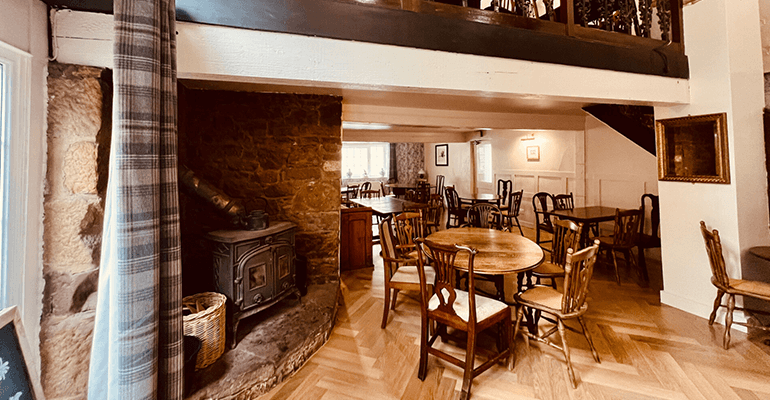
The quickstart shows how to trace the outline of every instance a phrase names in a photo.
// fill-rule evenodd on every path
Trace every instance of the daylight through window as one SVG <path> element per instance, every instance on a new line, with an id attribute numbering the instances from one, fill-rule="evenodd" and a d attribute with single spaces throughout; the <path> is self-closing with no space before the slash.
<path id="1" fill-rule="evenodd" d="M 389 143 L 347 142 L 343 142 L 342 149 L 342 160 L 341 173 L 343 179 L 380 178 L 388 178 L 389 171 L 390 151 L 390 147 Z"/>

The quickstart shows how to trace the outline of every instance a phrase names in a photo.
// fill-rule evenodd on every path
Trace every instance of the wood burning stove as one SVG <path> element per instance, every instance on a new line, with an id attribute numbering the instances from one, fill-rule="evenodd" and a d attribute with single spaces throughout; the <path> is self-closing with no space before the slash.
<path id="1" fill-rule="evenodd" d="M 291 294 L 295 294 L 300 300 L 300 293 L 296 286 L 295 243 L 296 226 L 288 222 L 277 222 L 268 228 L 261 230 L 223 230 L 211 232 L 207 235 L 208 239 L 214 242 L 213 267 L 216 290 L 227 297 L 232 307 L 232 316 L 228 324 L 232 337 L 230 344 L 231 349 L 235 347 L 237 339 L 237 330 L 240 320 L 266 309 Z"/>

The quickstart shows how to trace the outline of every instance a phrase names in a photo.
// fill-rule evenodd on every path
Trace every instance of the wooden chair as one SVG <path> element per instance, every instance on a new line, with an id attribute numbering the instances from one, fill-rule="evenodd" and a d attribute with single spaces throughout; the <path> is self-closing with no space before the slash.
<path id="1" fill-rule="evenodd" d="M 458 245 L 444 246 L 422 239 L 418 239 L 419 256 L 418 271 L 421 289 L 421 324 L 420 357 L 418 377 L 421 381 L 426 379 L 429 355 L 433 355 L 464 369 L 460 399 L 469 399 L 472 382 L 474 378 L 504 358 L 511 369 L 511 311 L 507 304 L 500 301 L 476 295 L 473 283 L 473 267 L 476 250 Z M 477 354 L 476 343 L 480 332 L 497 325 L 501 333 L 498 337 L 497 350 L 484 363 L 474 368 Z M 442 337 L 442 342 L 449 338 L 447 326 L 467 333 L 464 360 L 433 347 L 438 337 Z M 467 253 L 470 284 L 468 292 L 456 288 L 454 284 L 455 260 L 459 252 Z M 429 280 L 425 269 L 429 262 L 434 268 L 436 278 L 433 292 L 428 287 Z M 431 335 L 429 329 L 435 322 L 438 326 Z"/>
<path id="2" fill-rule="evenodd" d="M 501 219 L 502 214 L 500 210 L 496 205 L 488 203 L 479 203 L 472 206 L 467 210 L 465 226 L 501 230 L 503 230 Z"/>
<path id="3" fill-rule="evenodd" d="M 384 286 L 385 292 L 383 318 L 382 317 L 381 328 L 385 328 L 387 323 L 389 310 L 395 310 L 397 300 L 397 296 L 400 290 L 409 290 L 420 291 L 420 285 L 419 275 L 417 269 L 417 259 L 410 259 L 400 258 L 400 254 L 396 248 L 395 238 L 393 234 L 393 217 L 389 216 L 381 221 L 379 225 L 379 231 L 380 241 L 382 248 L 382 256 L 384 267 Z M 426 266 L 424 269 L 428 290 L 432 291 L 433 283 L 435 279 L 435 274 L 432 267 Z"/>
<path id="4" fill-rule="evenodd" d="M 346 193 L 348 199 L 353 199 L 358 197 L 359 185 L 357 184 L 348 184 Z"/>
<path id="5" fill-rule="evenodd" d="M 727 273 L 719 234 L 717 230 L 709 231 L 706 226 L 705 222 L 701 221 L 700 226 L 701 232 L 704 239 L 712 272 L 711 282 L 717 289 L 717 295 L 708 321 L 709 325 L 713 325 L 719 307 L 727 307 L 725 318 L 725 330 L 723 340 L 723 349 L 728 349 L 731 336 L 730 328 L 733 323 L 744 326 L 769 331 L 770 327 L 748 322 L 746 323 L 733 321 L 733 310 L 739 310 L 762 314 L 768 314 L 764 311 L 749 309 L 735 306 L 735 295 L 770 301 L 770 284 L 765 282 L 730 278 Z M 728 297 L 727 304 L 722 306 L 722 299 L 726 293 Z"/>
<path id="6" fill-rule="evenodd" d="M 635 261 L 631 255 L 631 250 L 636 244 L 641 216 L 641 210 L 624 210 L 616 209 L 613 236 L 601 236 L 597 238 L 600 242 L 600 250 L 611 252 L 617 282 L 620 286 L 620 280 L 616 254 L 617 250 L 623 252 L 627 266 L 633 267 Z"/>
<path id="7" fill-rule="evenodd" d="M 553 197 L 554 210 L 574 210 L 574 198 L 572 192 L 568 194 L 558 194 Z"/>
<path id="8" fill-rule="evenodd" d="M 439 230 L 444 207 L 443 204 L 442 197 L 437 194 L 431 194 L 427 209 L 425 211 L 424 217 L 426 232 L 425 230 L 426 235 L 430 234 Z"/>
<path id="9" fill-rule="evenodd" d="M 566 329 L 583 334 L 596 362 L 601 363 L 598 354 L 593 344 L 585 322 L 582 317 L 588 309 L 587 301 L 588 287 L 593 271 L 599 245 L 598 241 L 594 241 L 594 245 L 576 252 L 571 249 L 567 250 L 565 269 L 564 287 L 562 293 L 551 287 L 538 286 L 514 295 L 517 306 L 517 314 L 514 331 L 514 335 L 519 332 L 519 327 L 526 308 L 544 314 L 543 319 L 552 322 L 556 325 L 542 334 L 522 330 L 523 334 L 530 338 L 562 350 L 565 356 L 568 372 L 573 388 L 578 387 L 570 357 L 570 350 L 566 339 Z M 580 331 L 565 324 L 564 320 L 577 319 L 582 329 Z M 558 331 L 561 339 L 561 346 L 551 342 L 548 338 Z M 512 351 L 515 363 L 515 339 Z"/>
<path id="10" fill-rule="evenodd" d="M 361 190 L 359 196 L 360 198 L 365 199 L 380 198 L 380 192 L 379 190 L 375 190 L 369 189 L 371 190 Z"/>
<path id="11" fill-rule="evenodd" d="M 521 203 L 523 195 L 523 190 L 521 190 L 516 192 L 512 192 L 509 194 L 509 198 L 507 202 L 507 208 L 502 210 L 503 224 L 508 231 L 512 230 L 514 219 L 519 230 L 521 235 L 524 236 L 518 217 L 520 210 Z"/>
<path id="12" fill-rule="evenodd" d="M 443 198 L 444 192 L 444 188 L 445 176 L 443 175 L 437 175 L 436 178 L 436 187 L 435 194 L 437 194 L 441 197 Z"/>
<path id="13" fill-rule="evenodd" d="M 358 190 L 358 197 L 360 197 L 361 192 L 369 190 L 371 190 L 371 183 L 369 182 L 363 182 L 360 186 Z"/>
<path id="14" fill-rule="evenodd" d="M 418 238 L 424 238 L 424 224 L 421 210 L 403 212 L 395 216 L 393 220 L 393 232 L 395 240 L 395 245 L 397 258 L 404 259 L 410 259 L 416 261 L 417 256 L 415 240 Z"/>
<path id="15" fill-rule="evenodd" d="M 460 199 L 455 189 L 451 186 L 447 186 L 445 190 L 447 206 L 447 221 L 446 228 L 448 229 L 452 227 L 458 227 L 463 224 L 467 213 L 467 208 Z"/>
<path id="16" fill-rule="evenodd" d="M 554 227 L 553 242 L 549 260 L 542 263 L 530 272 L 536 279 L 536 285 L 541 284 L 541 279 L 549 279 L 552 288 L 556 289 L 556 278 L 564 276 L 565 272 L 564 268 L 566 263 L 567 249 L 579 249 L 583 224 L 576 224 L 575 222 L 566 220 L 557 220 L 553 222 Z"/>
<path id="17" fill-rule="evenodd" d="M 661 248 L 661 239 L 659 235 L 660 216 L 659 209 L 659 197 L 652 194 L 644 194 L 641 198 L 641 205 L 642 219 L 639 226 L 639 233 L 637 237 L 638 264 L 644 281 L 649 283 L 649 278 L 647 270 L 646 261 L 644 250 L 652 248 Z M 649 231 L 646 230 L 646 215 L 648 208 L 650 212 L 649 225 Z M 646 205 L 646 200 L 649 200 L 650 204 L 649 209 Z"/>
<path id="18" fill-rule="evenodd" d="M 380 183 L 380 189 L 382 196 L 394 196 L 389 189 L 389 187 L 388 189 L 382 181 Z"/>
<path id="19" fill-rule="evenodd" d="M 509 198 L 509 194 L 513 192 L 513 184 L 511 180 L 506 180 L 498 179 L 497 184 L 497 194 L 499 199 L 503 202 L 500 204 L 500 208 L 507 208 Z"/>
<path id="20" fill-rule="evenodd" d="M 534 195 L 532 201 L 534 211 L 536 219 L 536 242 L 539 246 L 540 243 L 548 243 L 552 241 L 540 241 L 541 231 L 547 232 L 553 234 L 553 226 L 550 217 L 545 212 L 549 211 L 548 204 L 549 199 L 552 205 L 550 210 L 553 210 L 554 199 L 553 199 L 552 195 L 546 192 L 539 192 Z"/>

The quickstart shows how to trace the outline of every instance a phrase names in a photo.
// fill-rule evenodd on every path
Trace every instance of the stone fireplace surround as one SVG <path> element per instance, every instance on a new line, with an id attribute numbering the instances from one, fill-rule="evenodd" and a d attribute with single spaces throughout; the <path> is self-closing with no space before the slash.
<path id="1" fill-rule="evenodd" d="M 189 88 L 181 81 L 179 88 L 179 161 L 232 197 L 242 198 L 247 207 L 258 206 L 250 200 L 257 196 L 267 197 L 270 221 L 290 221 L 297 224 L 298 275 L 306 292 L 301 301 L 288 300 L 243 321 L 238 346 L 209 367 L 198 372 L 191 398 L 225 397 L 256 398 L 297 369 L 327 338 L 334 320 L 338 290 L 339 204 L 341 137 L 341 98 L 329 96 L 232 92 Z M 48 168 L 46 174 L 44 252 L 44 307 L 41 325 L 42 382 L 47 399 L 85 399 L 98 275 L 99 255 L 111 125 L 111 75 L 109 70 L 50 62 L 48 81 Z M 212 290 L 206 263 L 208 246 L 201 233 L 231 227 L 230 222 L 193 195 L 180 191 L 183 262 L 183 295 Z"/>

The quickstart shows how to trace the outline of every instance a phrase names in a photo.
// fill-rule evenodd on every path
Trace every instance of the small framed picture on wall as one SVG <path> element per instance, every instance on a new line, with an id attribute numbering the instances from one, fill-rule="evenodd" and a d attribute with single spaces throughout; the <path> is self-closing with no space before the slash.
<path id="1" fill-rule="evenodd" d="M 540 155 L 539 146 L 527 146 L 526 149 L 527 161 L 539 161 L 540 157 Z"/>
<path id="2" fill-rule="evenodd" d="M 442 144 L 438 145 L 435 145 L 435 166 L 448 166 L 448 144 Z"/>

